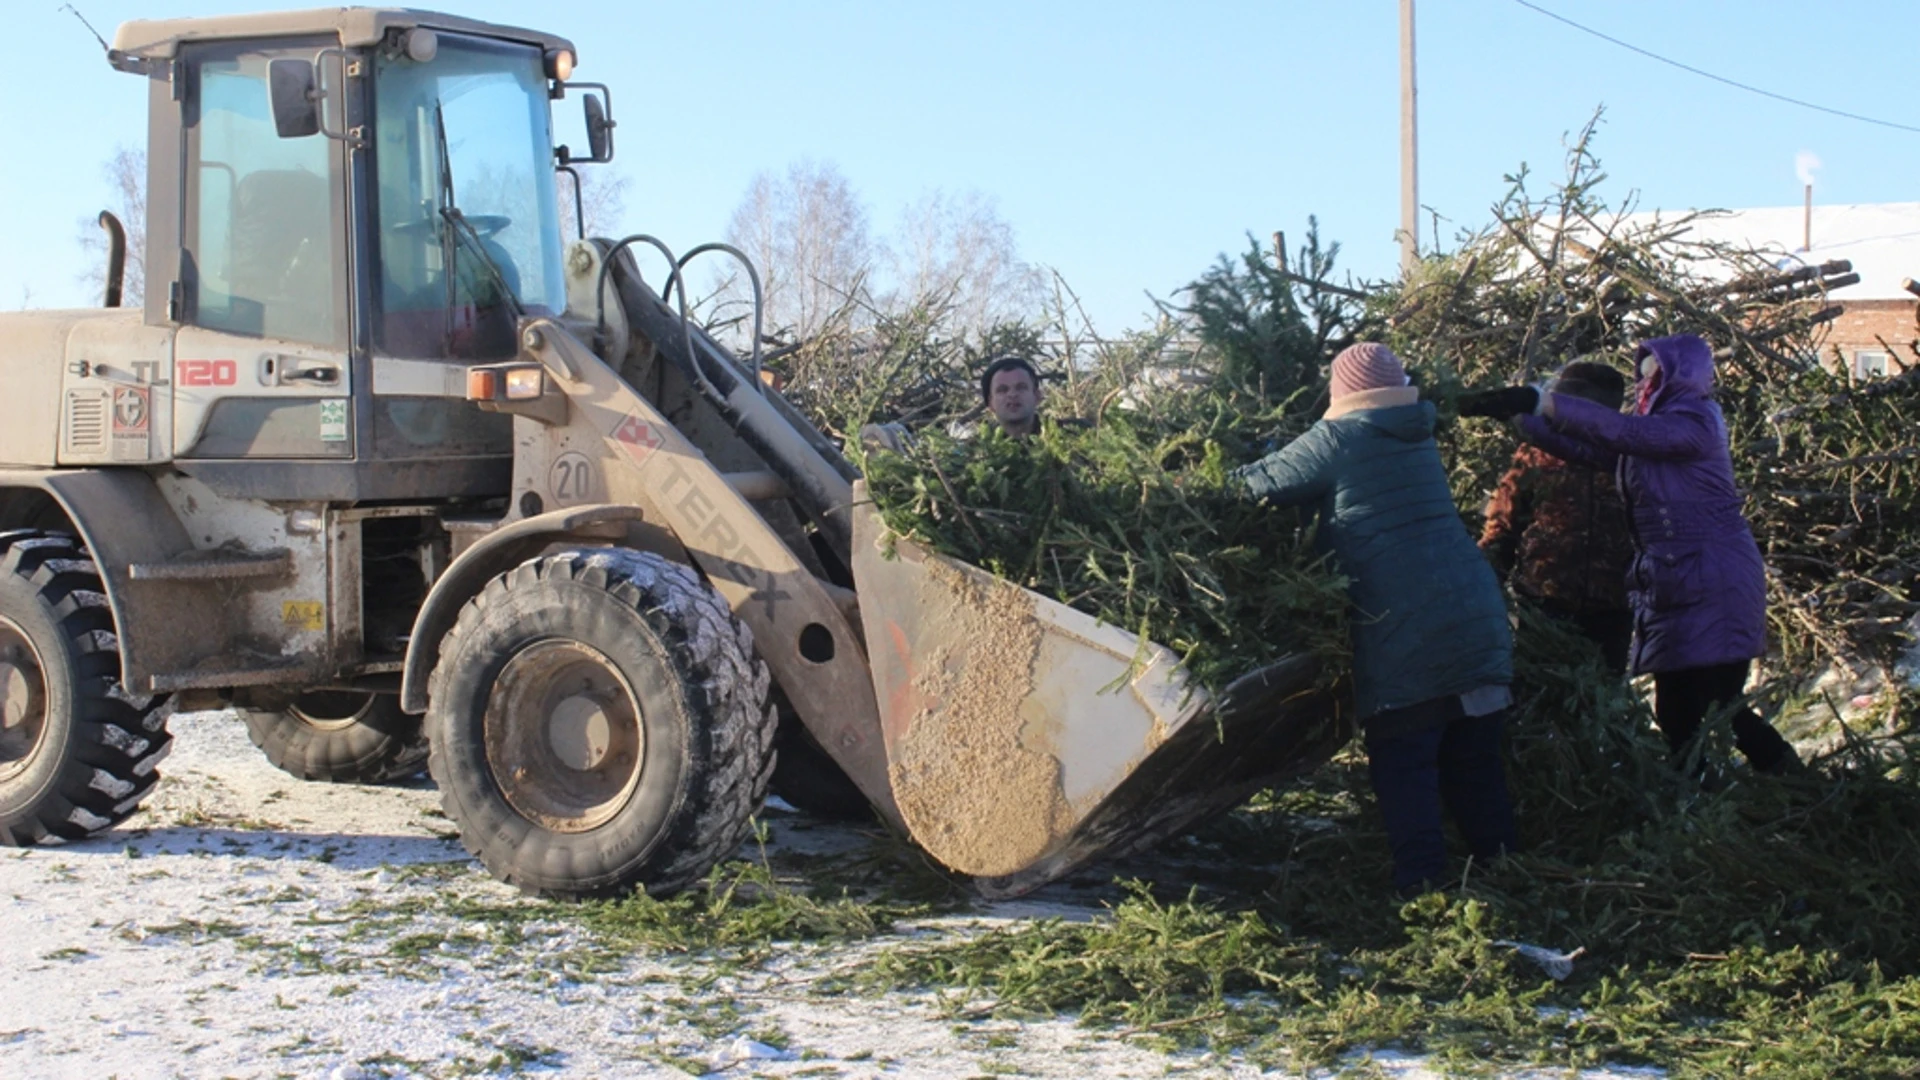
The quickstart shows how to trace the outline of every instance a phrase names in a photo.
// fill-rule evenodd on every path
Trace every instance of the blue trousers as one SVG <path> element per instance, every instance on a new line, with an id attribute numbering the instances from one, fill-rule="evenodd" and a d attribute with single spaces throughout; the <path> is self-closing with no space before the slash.
<path id="1" fill-rule="evenodd" d="M 1366 742 L 1371 782 L 1381 807 L 1393 858 L 1395 889 L 1411 895 L 1446 878 L 1446 850 L 1442 827 L 1443 806 L 1477 859 L 1486 860 L 1519 849 L 1501 750 L 1506 710 L 1471 718 L 1461 713 L 1457 698 L 1445 698 L 1368 719 Z"/>

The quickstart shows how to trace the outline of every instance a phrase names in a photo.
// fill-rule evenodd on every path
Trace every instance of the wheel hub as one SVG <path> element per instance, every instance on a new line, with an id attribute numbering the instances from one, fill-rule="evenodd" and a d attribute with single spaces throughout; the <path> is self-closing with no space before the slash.
<path id="1" fill-rule="evenodd" d="M 5 779 L 23 770 L 34 756 L 44 734 L 46 715 L 46 688 L 41 663 L 23 632 L 9 620 L 0 619 L 0 779 Z"/>
<path id="2" fill-rule="evenodd" d="M 645 741 L 639 700 L 621 672 L 603 653 L 579 642 L 556 640 L 535 643 L 512 656 L 493 685 L 485 719 L 486 757 L 506 800 L 527 819 L 556 832 L 583 832 L 597 827 L 614 817 L 635 791 L 644 761 Z"/>
<path id="3" fill-rule="evenodd" d="M 607 704 L 594 695 L 580 694 L 565 698 L 555 706 L 548 733 L 550 746 L 556 758 L 566 767 L 578 771 L 588 771 L 598 768 L 606 759 L 610 749 L 612 729 L 617 721 L 609 717 Z"/>

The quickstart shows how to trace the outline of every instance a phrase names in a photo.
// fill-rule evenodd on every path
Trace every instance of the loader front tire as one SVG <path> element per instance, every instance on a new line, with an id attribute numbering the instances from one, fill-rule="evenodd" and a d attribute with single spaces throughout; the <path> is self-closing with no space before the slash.
<path id="1" fill-rule="evenodd" d="M 73 536 L 37 530 L 0 532 L 0 843 L 19 846 L 84 839 L 129 817 L 159 781 L 156 767 L 170 749 L 169 704 L 164 697 L 136 698 L 122 690 L 118 641 L 104 589 L 90 556 Z"/>
<path id="2" fill-rule="evenodd" d="M 421 718 L 402 712 L 396 695 L 361 691 L 325 690 L 298 694 L 281 709 L 246 709 L 243 714 L 252 741 L 278 769 L 306 781 L 374 784 L 407 778 L 422 771 L 428 752 Z"/>
<path id="3" fill-rule="evenodd" d="M 429 764 L 447 815 L 459 828 L 463 843 L 495 876 L 531 893 L 568 897 L 610 895 L 636 887 L 664 896 L 696 882 L 739 845 L 764 797 L 773 766 L 774 715 L 768 703 L 769 677 L 749 634 L 721 598 L 690 569 L 649 553 L 614 548 L 561 551 L 531 560 L 492 580 L 465 608 L 443 644 L 429 685 Z"/>

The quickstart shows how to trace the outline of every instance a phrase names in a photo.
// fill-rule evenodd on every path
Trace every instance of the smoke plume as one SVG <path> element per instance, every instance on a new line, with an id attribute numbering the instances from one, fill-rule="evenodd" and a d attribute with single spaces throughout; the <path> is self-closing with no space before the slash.
<path id="1" fill-rule="evenodd" d="M 1795 155 L 1795 169 L 1798 177 L 1803 186 L 1811 186 L 1814 182 L 1814 172 L 1821 167 L 1821 161 L 1813 152 L 1804 150 Z"/>

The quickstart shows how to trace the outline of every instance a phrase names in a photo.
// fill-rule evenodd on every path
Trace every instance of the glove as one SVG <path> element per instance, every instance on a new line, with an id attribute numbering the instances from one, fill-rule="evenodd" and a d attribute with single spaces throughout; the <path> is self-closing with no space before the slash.
<path id="1" fill-rule="evenodd" d="M 1515 386 L 1486 391 L 1472 392 L 1460 395 L 1457 400 L 1458 414 L 1462 417 L 1485 417 L 1497 419 L 1506 419 L 1535 412 L 1540 404 L 1540 392 L 1532 386 Z"/>

